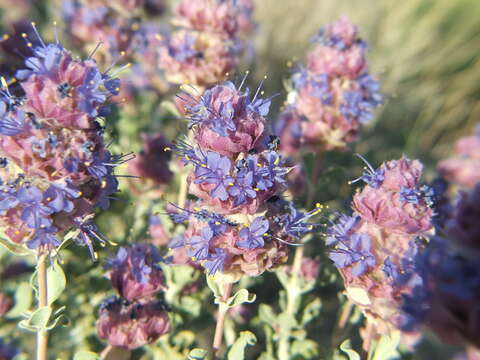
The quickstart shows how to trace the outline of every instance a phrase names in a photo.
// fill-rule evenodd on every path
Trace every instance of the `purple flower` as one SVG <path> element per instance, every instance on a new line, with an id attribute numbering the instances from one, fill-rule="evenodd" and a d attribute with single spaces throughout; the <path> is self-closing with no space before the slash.
<path id="1" fill-rule="evenodd" d="M 196 260 L 204 260 L 208 258 L 209 252 L 210 241 L 213 237 L 213 233 L 212 229 L 208 226 L 202 228 L 200 236 L 196 235 L 191 238 L 189 242 L 191 249 L 189 249 L 189 255 Z"/>
<path id="2" fill-rule="evenodd" d="M 19 202 L 24 206 L 21 215 L 21 219 L 26 222 L 29 227 L 36 229 L 51 226 L 51 220 L 45 217 L 55 212 L 52 209 L 42 203 L 44 195 L 36 186 L 25 186 L 18 190 L 17 194 Z"/>
<path id="3" fill-rule="evenodd" d="M 208 258 L 203 265 L 207 270 L 209 275 L 213 275 L 218 271 L 223 272 L 224 270 L 224 266 L 227 259 L 228 254 L 225 250 L 220 248 L 216 248 L 214 253 L 213 254 L 209 254 Z"/>
<path id="4" fill-rule="evenodd" d="M 16 72 L 16 77 L 22 80 L 27 79 L 30 75 L 34 74 L 43 75 L 50 75 L 53 71 L 57 69 L 63 56 L 68 52 L 58 43 L 46 45 L 42 43 L 42 46 L 38 46 L 33 48 L 33 52 L 34 56 L 26 59 L 25 64 L 28 70 L 20 70 Z"/>
<path id="5" fill-rule="evenodd" d="M 27 242 L 28 248 L 32 249 L 36 249 L 42 246 L 45 246 L 49 248 L 54 248 L 60 245 L 61 243 L 55 235 L 57 228 L 53 227 L 43 228 L 37 229 L 32 239 Z"/>
<path id="6" fill-rule="evenodd" d="M 2 213 L 18 205 L 19 201 L 17 194 L 14 188 L 6 186 L 1 189 L 0 190 L 0 213 Z"/>
<path id="7" fill-rule="evenodd" d="M 337 267 L 341 268 L 355 264 L 351 270 L 352 274 L 356 276 L 362 275 L 370 267 L 374 266 L 376 262 L 375 258 L 371 252 L 371 239 L 368 234 L 356 233 L 351 235 L 348 241 L 344 241 L 340 242 L 336 245 L 335 250 L 332 250 L 329 255 L 330 259 L 334 262 Z"/>
<path id="8" fill-rule="evenodd" d="M 332 224 L 327 231 L 326 244 L 328 246 L 334 245 L 340 241 L 345 241 L 348 237 L 350 232 L 360 220 L 359 216 L 355 214 L 351 216 L 344 214 L 339 214 L 339 216 L 336 223 L 332 223 Z"/>
<path id="9" fill-rule="evenodd" d="M 101 180 L 101 191 L 98 198 L 95 206 L 100 208 L 104 210 L 108 209 L 110 205 L 110 201 L 113 197 L 111 195 L 117 192 L 119 184 L 117 178 L 112 174 L 110 174 Z"/>
<path id="10" fill-rule="evenodd" d="M 67 171 L 71 173 L 75 173 L 78 172 L 79 165 L 80 161 L 78 158 L 72 157 L 67 157 L 64 161 L 64 167 Z"/>
<path id="11" fill-rule="evenodd" d="M 298 239 L 308 232 L 312 230 L 315 224 L 308 223 L 307 220 L 320 212 L 320 207 L 317 206 L 317 208 L 307 213 L 303 213 L 297 210 L 293 204 L 294 203 L 289 203 L 289 214 L 282 215 L 278 221 L 277 221 L 282 228 L 284 233 L 293 238 Z"/>
<path id="12" fill-rule="evenodd" d="M 262 92 L 260 91 L 263 84 L 263 80 L 257 90 L 254 96 L 250 101 L 249 96 L 249 89 L 246 90 L 247 106 L 247 110 L 257 114 L 264 117 L 268 115 L 271 103 L 272 98 L 276 96 L 275 94 L 271 97 L 264 99 L 257 96 Z"/>
<path id="13" fill-rule="evenodd" d="M 237 175 L 234 180 L 234 181 L 228 191 L 229 194 L 234 197 L 234 207 L 245 203 L 248 198 L 255 198 L 257 194 L 256 193 L 252 186 L 253 184 L 253 173 L 243 168 Z"/>
<path id="14" fill-rule="evenodd" d="M 228 136 L 228 131 L 234 132 L 236 129 L 234 118 L 235 110 L 231 102 L 221 102 L 217 111 L 212 103 L 213 94 L 218 90 L 216 86 L 205 91 L 198 101 L 194 99 L 188 94 L 189 98 L 194 100 L 196 104 L 187 108 L 189 114 L 190 126 L 204 124 L 209 125 L 211 129 L 221 136 Z"/>
<path id="15" fill-rule="evenodd" d="M 99 242 L 103 245 L 106 243 L 103 236 L 96 225 L 91 219 L 87 218 L 88 219 L 75 219 L 75 223 L 79 232 L 75 240 L 77 244 L 83 246 L 87 246 L 91 256 L 95 261 L 97 259 L 97 255 L 93 249 L 93 240 L 97 240 Z"/>
<path id="16" fill-rule="evenodd" d="M 373 107 L 379 106 L 379 105 L 383 104 L 383 97 L 380 91 L 380 85 L 370 74 L 366 73 L 358 77 L 357 81 L 359 82 L 362 89 L 366 92 L 368 101 L 370 101 Z"/>
<path id="17" fill-rule="evenodd" d="M 284 166 L 283 165 L 281 157 L 277 152 L 273 151 L 269 151 L 264 154 L 265 164 L 259 169 L 258 173 L 262 179 L 257 179 L 257 187 L 261 190 L 265 190 L 271 187 L 275 184 L 283 185 L 286 184 L 286 176 L 291 169 Z"/>
<path id="18" fill-rule="evenodd" d="M 172 249 L 180 248 L 185 246 L 185 240 L 184 236 L 180 235 L 176 235 L 178 236 L 174 236 L 170 241 L 168 245 L 169 248 Z"/>
<path id="19" fill-rule="evenodd" d="M 132 251 L 133 249 L 131 264 L 132 262 L 132 273 L 137 282 L 144 283 L 148 282 L 148 277 L 152 270 L 158 267 L 158 263 L 162 261 L 162 258 L 159 253 L 157 248 L 154 247 L 154 246 L 142 244 L 137 244 L 132 247 Z"/>
<path id="20" fill-rule="evenodd" d="M 241 240 L 236 243 L 237 246 L 243 248 L 254 249 L 259 248 L 264 246 L 264 242 L 263 237 L 269 229 L 269 222 L 265 218 L 261 217 L 257 217 L 252 222 L 249 227 L 241 229 L 239 233 Z"/>
<path id="21" fill-rule="evenodd" d="M 343 102 L 340 107 L 340 110 L 343 116 L 347 118 L 358 118 L 360 123 L 364 124 L 370 121 L 373 117 L 373 112 L 374 105 L 365 99 L 361 91 L 346 91 L 343 96 Z"/>
<path id="22" fill-rule="evenodd" d="M 24 131 L 25 121 L 24 123 L 25 115 L 23 111 L 18 110 L 12 113 L 7 112 L 6 105 L 4 102 L 0 102 L 0 135 L 13 136 L 18 135 Z"/>
<path id="23" fill-rule="evenodd" d="M 211 192 L 212 197 L 218 198 L 223 201 L 228 199 L 227 187 L 231 182 L 230 171 L 231 167 L 231 163 L 228 158 L 217 153 L 216 152 L 208 151 L 206 155 L 206 162 L 205 167 L 201 166 L 196 168 L 195 174 L 197 178 L 194 183 L 201 183 L 214 184 L 215 186 Z"/>
<path id="24" fill-rule="evenodd" d="M 379 168 L 375 170 L 372 166 L 364 157 L 359 154 L 354 154 L 358 157 L 363 161 L 366 165 L 365 171 L 363 172 L 362 176 L 350 182 L 352 184 L 358 181 L 362 180 L 370 186 L 377 189 L 381 186 L 385 178 L 385 172 L 383 168 Z"/>
<path id="25" fill-rule="evenodd" d="M 113 166 L 111 156 L 109 152 L 106 152 L 102 154 L 94 154 L 91 160 L 90 160 L 85 163 L 87 170 L 92 176 L 98 178 L 96 179 L 101 179 L 109 174 Z"/>
<path id="26" fill-rule="evenodd" d="M 47 206 L 55 212 L 66 211 L 64 212 L 69 212 L 73 211 L 74 207 L 72 200 L 80 196 L 80 192 L 76 189 L 68 182 L 57 182 L 49 187 L 45 192 L 44 195 L 45 200 L 48 201 Z"/>
<path id="27" fill-rule="evenodd" d="M 99 70 L 95 67 L 90 67 L 87 71 L 82 85 L 78 86 L 77 90 L 80 99 L 79 104 L 79 109 L 93 117 L 98 116 L 98 105 L 103 103 L 107 100 L 106 92 L 99 89 L 103 84 L 103 79 L 102 75 Z"/>
<path id="28" fill-rule="evenodd" d="M 195 48 L 196 39 L 192 33 L 188 33 L 183 39 L 181 43 L 176 46 L 169 46 L 168 48 L 169 54 L 179 62 L 184 62 L 188 59 L 201 55 Z"/>

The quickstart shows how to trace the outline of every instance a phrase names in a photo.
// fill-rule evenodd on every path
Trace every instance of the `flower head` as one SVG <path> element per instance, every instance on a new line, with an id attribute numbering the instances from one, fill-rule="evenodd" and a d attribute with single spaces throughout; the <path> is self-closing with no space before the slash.
<path id="1" fill-rule="evenodd" d="M 113 285 L 121 296 L 130 301 L 151 296 L 161 290 L 165 289 L 165 285 L 163 273 L 159 265 L 162 259 L 156 248 L 150 245 L 142 244 L 137 244 L 129 248 L 121 247 L 114 258 L 112 258 L 107 262 L 105 267 L 111 271 L 109 275 Z"/>
<path id="2" fill-rule="evenodd" d="M 71 229 L 78 229 L 78 243 L 87 245 L 93 255 L 91 237 L 100 239 L 91 220 L 95 207 L 106 208 L 113 193 L 117 191 L 118 183 L 114 174 L 114 167 L 123 161 L 123 156 L 111 155 L 104 141 L 104 131 L 97 118 L 104 115 L 109 105 L 109 97 L 117 93 L 119 80 L 99 70 L 94 60 L 90 58 L 83 60 L 74 57 L 57 41 L 52 44 L 45 44 L 32 23 L 36 39 L 32 44 L 25 33 L 24 37 L 31 45 L 32 53 L 25 61 L 26 69 L 18 71 L 23 97 L 11 95 L 5 78 L 1 78 L 0 105 L 0 185 L 3 191 L 0 197 L 0 224 L 6 228 L 5 233 L 12 241 L 24 244 L 31 249 L 52 250 L 60 245 L 60 239 Z"/>
<path id="3" fill-rule="evenodd" d="M 162 302 L 154 299 L 143 300 L 133 303 L 120 298 L 111 298 L 104 302 L 100 308 L 99 315 L 96 326 L 99 337 L 107 340 L 110 345 L 133 350 L 134 349 L 156 341 L 160 336 L 170 332 L 170 323 L 166 308 Z"/>
<path id="4" fill-rule="evenodd" d="M 377 82 L 368 72 L 365 50 L 366 45 L 359 37 L 357 28 L 344 17 L 322 29 L 314 39 L 314 48 L 307 56 L 306 66 L 299 66 L 292 76 L 293 90 L 289 93 L 287 114 L 293 111 L 300 116 L 294 118 L 296 123 L 295 127 L 291 126 L 297 133 L 296 137 L 300 139 L 301 144 L 315 151 L 322 149 L 344 149 L 348 143 L 357 140 L 360 129 L 362 125 L 372 120 L 375 108 L 384 102 Z"/>

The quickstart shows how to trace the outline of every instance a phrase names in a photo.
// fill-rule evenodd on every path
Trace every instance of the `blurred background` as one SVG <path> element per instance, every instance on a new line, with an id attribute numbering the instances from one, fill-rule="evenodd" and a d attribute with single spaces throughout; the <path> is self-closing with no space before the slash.
<path id="1" fill-rule="evenodd" d="M 400 157 L 402 153 L 421 160 L 426 164 L 428 181 L 434 177 L 436 162 L 450 154 L 453 142 L 461 136 L 471 132 L 480 119 L 480 0 L 256 0 L 255 5 L 255 18 L 258 24 L 252 52 L 243 65 L 243 70 L 250 69 L 252 73 L 248 80 L 253 88 L 266 74 L 265 93 L 281 95 L 275 98 L 270 118 L 274 119 L 285 99 L 284 80 L 290 76 L 292 70 L 291 63 L 302 62 L 311 45 L 310 40 L 322 26 L 344 14 L 359 27 L 361 36 L 368 42 L 371 73 L 378 77 L 386 98 L 385 105 L 378 110 L 375 120 L 365 128 L 360 141 L 352 146 L 352 151 L 363 154 L 375 166 L 386 160 Z M 87 341 L 94 347 L 101 348 L 101 343 L 85 337 L 95 331 L 92 317 L 84 318 L 82 314 L 90 314 L 110 289 L 100 266 L 90 262 L 85 251 L 83 262 L 67 250 L 63 258 L 69 266 L 64 270 L 74 278 L 75 292 L 67 291 L 61 301 L 73 306 L 70 315 L 78 320 L 72 334 L 77 337 L 74 347 Z M 23 17 L 36 21 L 47 39 L 54 39 L 52 21 L 58 20 L 60 39 L 63 26 L 59 10 L 62 5 L 60 0 L 0 0 L 0 31 L 11 33 L 11 25 Z M 113 135 L 120 135 L 115 144 L 123 152 L 139 150 L 141 144 L 140 131 L 147 129 L 161 129 L 166 120 L 158 120 L 162 113 L 157 106 L 161 100 L 145 96 L 133 113 L 123 112 L 113 123 Z M 132 198 L 127 192 L 126 203 L 116 202 L 111 212 L 100 217 L 98 222 L 112 240 L 122 243 L 133 241 L 146 234 L 145 214 L 152 209 L 150 203 L 125 210 Z M 347 204 L 352 190 L 346 181 L 359 176 L 362 164 L 350 153 L 328 153 L 328 165 L 324 175 L 324 194 L 319 198 L 337 207 Z M 332 330 L 328 324 L 336 315 L 338 303 L 337 296 L 342 284 L 319 286 L 312 295 L 324 297 L 323 321 L 310 329 L 317 332 L 320 345 L 322 335 Z M 421 346 L 418 354 L 405 357 L 419 359 L 449 359 L 454 350 L 428 346 L 427 340 L 424 353 Z M 268 274 L 252 286 L 255 293 L 267 292 L 276 293 L 262 284 L 275 282 L 274 276 Z M 70 352 L 71 334 L 64 333 L 67 339 L 55 334 L 55 344 L 60 351 Z M 12 332 L 16 324 L 12 321 L 0 330 L 0 335 Z M 179 127 L 165 128 L 169 140 Z M 0 264 L 8 262 L 8 256 L 0 252 Z M 167 12 L 159 19 L 167 24 L 169 16 Z M 278 300 L 264 294 L 263 300 Z M 127 210 L 133 215 L 125 222 Z M 334 166 L 341 163 L 341 172 Z M 123 188 L 128 190 L 128 183 L 124 182 Z M 132 222 L 141 218 L 144 222 Z M 5 60 L 2 52 L 0 62 Z M 96 281 L 92 289 L 92 278 Z"/>

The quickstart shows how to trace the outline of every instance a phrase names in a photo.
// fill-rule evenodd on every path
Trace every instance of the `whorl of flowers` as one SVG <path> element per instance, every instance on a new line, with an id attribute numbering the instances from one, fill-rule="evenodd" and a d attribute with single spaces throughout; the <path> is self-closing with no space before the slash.
<path id="1" fill-rule="evenodd" d="M 480 319 L 478 315 L 480 310 L 480 240 L 478 228 L 478 214 L 480 214 L 480 206 L 478 200 L 480 196 L 480 184 L 468 194 L 464 193 L 455 206 L 451 216 L 442 232 L 443 236 L 433 237 L 423 251 L 418 254 L 415 263 L 415 270 L 420 276 L 421 280 L 412 293 L 405 296 L 403 307 L 405 318 L 402 325 L 405 330 L 415 330 L 422 324 L 435 332 L 444 342 L 458 344 L 470 344 L 480 349 L 480 341 L 478 336 L 480 329 Z"/>
<path id="2" fill-rule="evenodd" d="M 305 214 L 296 210 L 294 206 L 279 196 L 286 187 L 286 176 L 290 170 L 276 150 L 276 139 L 266 133 L 265 118 L 269 111 L 270 99 L 258 98 L 259 90 L 252 97 L 248 89 L 244 91 L 230 82 L 207 89 L 203 95 L 196 97 L 186 93 L 180 95 L 188 105 L 186 111 L 188 115 L 192 132 L 192 145 L 182 140 L 173 148 L 185 163 L 193 166 L 193 172 L 188 176 L 189 192 L 198 200 L 184 208 L 177 207 L 171 214 L 172 219 L 178 223 L 188 221 L 188 228 L 182 238 L 174 238 L 169 247 L 185 249 L 192 261 L 205 267 L 210 275 L 219 272 L 231 275 L 235 278 L 244 274 L 255 276 L 285 261 L 288 253 L 288 246 L 314 227 L 306 222 L 310 217 L 319 212 L 319 208 Z"/>
<path id="3" fill-rule="evenodd" d="M 460 138 L 455 145 L 454 151 L 455 155 L 439 163 L 438 169 L 441 175 L 447 180 L 468 189 L 472 189 L 476 184 L 480 182 L 480 124 L 473 135 Z"/>
<path id="4" fill-rule="evenodd" d="M 161 91 L 166 89 L 165 81 L 160 76 L 157 65 L 160 27 L 151 23 L 139 21 L 146 14 L 156 15 L 163 7 L 163 1 L 159 0 L 112 1 L 98 0 L 69 0 L 62 2 L 62 13 L 68 32 L 74 44 L 89 53 L 95 52 L 99 62 L 105 66 L 109 66 L 119 60 L 132 62 L 133 64 L 128 81 L 122 90 L 122 96 L 128 96 L 140 89 L 151 89 Z"/>
<path id="5" fill-rule="evenodd" d="M 431 219 L 433 214 L 430 204 L 431 193 L 428 187 L 419 185 L 422 168 L 420 161 L 403 158 L 386 162 L 377 169 L 373 169 L 369 164 L 361 178 L 367 185 L 355 194 L 353 201 L 353 214 L 349 216 L 344 214 L 339 215 L 337 222 L 330 227 L 327 233 L 326 244 L 332 247 L 329 256 L 339 270 L 344 281 L 347 297 L 362 309 L 368 321 L 374 325 L 377 334 L 388 334 L 392 328 L 398 324 L 401 318 L 400 307 L 403 295 L 411 292 L 413 287 L 420 279 L 413 271 L 413 260 L 421 243 L 421 238 L 429 234 L 432 228 Z"/>
<path id="6" fill-rule="evenodd" d="M 154 1 L 137 0 L 133 1 L 125 0 L 112 2 L 104 0 L 68 0 L 62 2 L 62 12 L 68 31 L 76 44 L 90 51 L 97 47 L 99 40 L 102 44 L 102 48 L 98 49 L 98 54 L 102 57 L 102 61 L 106 64 L 110 64 L 124 52 L 128 53 L 132 51 L 132 43 L 142 27 L 138 20 L 140 16 L 146 10 L 157 8 L 163 2 L 158 0 Z"/>
<path id="7" fill-rule="evenodd" d="M 170 330 L 170 323 L 167 311 L 168 309 L 162 300 L 157 299 L 157 295 L 166 289 L 164 276 L 159 264 L 163 260 L 155 246 L 144 244 L 136 244 L 130 247 L 121 247 L 115 257 L 108 260 L 105 267 L 109 270 L 109 274 L 113 287 L 117 290 L 119 297 L 111 297 L 104 301 L 100 307 L 99 316 L 97 323 L 97 331 L 100 337 L 107 340 L 110 345 L 134 349 L 155 341 Z"/>
<path id="8" fill-rule="evenodd" d="M 68 229 L 78 229 L 77 243 L 87 245 L 93 256 L 92 240 L 104 241 L 92 221 L 94 207 L 105 209 L 109 206 L 111 195 L 117 191 L 118 182 L 113 172 L 115 166 L 123 161 L 123 156 L 112 155 L 106 147 L 103 134 L 104 130 L 98 119 L 108 112 L 109 97 L 118 93 L 120 80 L 100 71 L 93 59 L 80 60 L 75 58 L 59 43 L 44 44 L 38 35 L 40 45 L 33 48 L 33 56 L 25 60 L 26 69 L 17 72 L 17 78 L 21 80 L 22 95 L 13 94 L 8 90 L 6 82 L 2 77 L 2 89 L 0 93 L 0 185 L 2 189 L 0 197 L 0 222 L 6 234 L 13 242 L 26 244 L 31 249 L 55 249 L 61 242 L 62 236 Z"/>
<path id="9" fill-rule="evenodd" d="M 290 154 L 298 148 L 299 143 L 308 146 L 315 151 L 337 149 L 343 149 L 349 143 L 357 140 L 361 125 L 369 122 L 373 117 L 373 113 L 376 107 L 383 103 L 379 85 L 369 72 L 366 57 L 366 43 L 359 37 L 357 28 L 343 17 L 332 24 L 321 30 L 314 39 L 315 47 L 307 56 L 306 66 L 300 66 L 292 76 L 292 90 L 288 96 L 287 107 L 280 116 L 281 122 L 277 131 L 282 139 L 285 137 L 285 151 Z M 292 140 L 296 146 L 291 149 Z"/>
<path id="10" fill-rule="evenodd" d="M 251 18 L 253 6 L 250 1 L 220 0 L 202 0 L 194 1 L 182 0 L 176 7 L 173 23 L 178 28 L 164 39 L 164 43 L 160 49 L 159 67 L 163 70 L 166 78 L 170 82 L 176 84 L 191 84 L 205 88 L 225 80 L 228 75 L 237 65 L 239 56 L 246 47 L 245 40 L 246 35 L 254 26 Z"/>

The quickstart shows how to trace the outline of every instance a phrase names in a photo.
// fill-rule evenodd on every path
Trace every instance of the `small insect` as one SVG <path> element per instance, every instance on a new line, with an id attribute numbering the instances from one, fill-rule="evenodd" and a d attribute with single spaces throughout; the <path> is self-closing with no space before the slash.
<path id="1" fill-rule="evenodd" d="M 59 85 L 58 84 L 57 90 L 60 94 L 61 98 L 69 97 L 71 96 L 71 92 L 73 88 L 74 87 L 65 82 Z"/>

